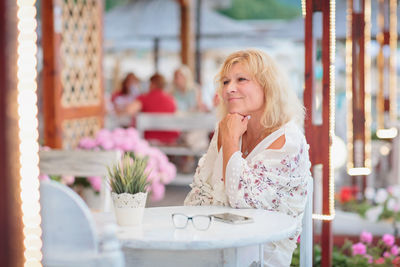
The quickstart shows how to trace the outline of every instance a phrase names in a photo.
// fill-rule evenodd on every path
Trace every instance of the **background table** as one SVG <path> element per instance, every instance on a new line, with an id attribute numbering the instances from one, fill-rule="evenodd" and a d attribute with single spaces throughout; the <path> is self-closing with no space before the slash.
<path id="1" fill-rule="evenodd" d="M 143 225 L 135 227 L 119 227 L 117 236 L 122 243 L 127 265 L 128 266 L 248 266 L 254 261 L 259 261 L 259 254 L 262 244 L 287 238 L 294 234 L 296 227 L 296 220 L 288 215 L 276 212 L 252 209 L 238 209 L 210 206 L 180 206 L 174 207 L 146 208 L 144 216 Z M 189 221 L 186 229 L 175 229 L 172 223 L 171 213 L 182 213 L 189 216 L 202 214 L 207 215 L 228 212 L 253 217 L 254 223 L 236 225 L 221 222 L 214 220 L 207 231 L 197 231 Z M 99 229 L 108 222 L 116 222 L 112 213 L 100 213 L 94 215 Z"/>

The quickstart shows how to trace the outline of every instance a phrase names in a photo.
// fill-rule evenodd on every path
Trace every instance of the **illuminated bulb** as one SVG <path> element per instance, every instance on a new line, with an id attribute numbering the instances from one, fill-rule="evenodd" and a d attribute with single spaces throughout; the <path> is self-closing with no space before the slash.
<path id="1" fill-rule="evenodd" d="M 397 128 L 393 127 L 392 128 L 386 129 L 378 129 L 376 135 L 377 133 L 377 137 L 381 139 L 391 139 L 397 136 L 398 132 Z"/>
<path id="2" fill-rule="evenodd" d="M 387 145 L 382 145 L 380 148 L 380 154 L 384 156 L 388 155 L 390 151 L 390 147 Z"/>
<path id="3" fill-rule="evenodd" d="M 355 168 L 351 168 L 348 170 L 348 174 L 351 176 L 365 176 L 371 174 L 371 169 L 369 168 L 361 167 L 357 167 Z"/>

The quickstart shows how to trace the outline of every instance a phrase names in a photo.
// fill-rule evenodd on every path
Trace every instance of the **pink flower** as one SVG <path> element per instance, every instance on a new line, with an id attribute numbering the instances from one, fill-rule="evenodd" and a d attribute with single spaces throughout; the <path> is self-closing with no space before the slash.
<path id="1" fill-rule="evenodd" d="M 370 255 L 369 254 L 365 254 L 364 256 L 368 261 L 369 264 L 372 264 L 373 262 L 373 257 Z"/>
<path id="2" fill-rule="evenodd" d="M 300 243 L 301 238 L 300 234 L 297 239 L 297 243 Z"/>
<path id="3" fill-rule="evenodd" d="M 79 145 L 77 145 L 81 148 L 86 149 L 91 149 L 97 146 L 97 142 L 93 139 L 88 137 L 86 137 L 82 138 L 79 142 Z"/>
<path id="4" fill-rule="evenodd" d="M 46 181 L 50 180 L 50 177 L 48 175 L 44 174 L 40 174 L 38 178 L 39 178 L 40 181 Z"/>
<path id="5" fill-rule="evenodd" d="M 363 231 L 360 236 L 360 241 L 365 243 L 367 244 L 371 244 L 373 238 L 371 233 L 364 231 Z"/>
<path id="6" fill-rule="evenodd" d="M 382 241 L 389 247 L 390 247 L 394 244 L 395 240 L 394 236 L 389 234 L 384 234 L 382 238 Z"/>
<path id="7" fill-rule="evenodd" d="M 96 142 L 106 150 L 110 150 L 113 148 L 114 144 L 113 140 L 112 135 L 109 130 L 105 129 L 103 129 L 99 131 L 96 136 Z"/>
<path id="8" fill-rule="evenodd" d="M 165 192 L 165 188 L 164 185 L 156 182 L 153 182 L 151 186 L 151 200 L 153 201 L 157 201 L 161 200 L 164 196 Z"/>
<path id="9" fill-rule="evenodd" d="M 64 175 L 60 177 L 62 178 L 61 179 L 62 183 L 67 184 L 65 185 L 70 185 L 74 183 L 75 179 L 75 177 L 71 175 Z"/>
<path id="10" fill-rule="evenodd" d="M 89 176 L 91 177 L 87 177 L 88 181 L 96 192 L 100 192 L 102 185 L 102 177 L 98 176 Z"/>
<path id="11" fill-rule="evenodd" d="M 377 264 L 384 264 L 385 260 L 385 259 L 381 257 L 375 260 L 376 265 Z"/>
<path id="12" fill-rule="evenodd" d="M 391 248 L 390 252 L 392 255 L 397 256 L 399 252 L 399 248 L 395 245 Z"/>
<path id="13" fill-rule="evenodd" d="M 391 254 L 388 252 L 386 250 L 383 254 L 383 257 L 386 258 L 391 257 Z"/>
<path id="14" fill-rule="evenodd" d="M 352 254 L 355 255 L 362 255 L 366 254 L 366 247 L 363 243 L 359 242 L 360 243 L 357 243 L 353 245 L 352 246 Z"/>

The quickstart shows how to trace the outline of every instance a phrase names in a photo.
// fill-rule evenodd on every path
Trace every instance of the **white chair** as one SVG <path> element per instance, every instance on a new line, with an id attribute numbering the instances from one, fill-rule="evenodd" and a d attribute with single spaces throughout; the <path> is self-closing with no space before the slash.
<path id="1" fill-rule="evenodd" d="M 110 193 L 108 189 L 108 184 L 105 179 L 107 175 L 107 167 L 116 162 L 120 159 L 120 152 L 116 151 L 96 151 L 74 150 L 51 150 L 47 151 L 40 151 L 39 154 L 40 159 L 39 166 L 41 174 L 54 175 L 68 175 L 85 177 L 92 176 L 100 176 L 104 178 L 102 181 L 101 200 L 102 211 L 110 211 L 112 206 Z"/>
<path id="2" fill-rule="evenodd" d="M 72 190 L 66 186 L 54 181 L 42 181 L 40 185 L 41 203 L 41 221 L 43 245 L 42 249 L 43 255 L 42 265 L 50 267 L 55 266 L 60 267 L 64 266 L 107 267 L 105 266 L 121 267 L 125 266 L 123 254 L 121 250 L 119 242 L 115 235 L 117 227 L 114 225 L 110 225 L 103 230 L 103 235 L 99 238 L 96 232 L 95 224 L 91 212 L 81 198 Z"/>
<path id="3" fill-rule="evenodd" d="M 312 221 L 313 203 L 313 179 L 309 178 L 307 182 L 307 196 L 306 205 L 303 217 L 302 224 L 302 231 L 300 239 L 300 267 L 311 267 L 313 259 L 313 225 Z"/>

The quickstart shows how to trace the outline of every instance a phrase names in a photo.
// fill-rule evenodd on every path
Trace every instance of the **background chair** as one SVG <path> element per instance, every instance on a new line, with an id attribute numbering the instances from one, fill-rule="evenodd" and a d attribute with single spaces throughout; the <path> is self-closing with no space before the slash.
<path id="1" fill-rule="evenodd" d="M 91 212 L 81 198 L 72 190 L 66 186 L 54 181 L 42 181 L 40 185 L 40 195 L 41 211 L 42 223 L 41 221 L 43 245 L 42 249 L 43 255 L 42 265 L 50 267 L 55 266 L 59 267 L 66 266 L 104 267 L 108 266 L 117 267 L 124 267 L 124 259 L 119 242 L 115 235 L 117 229 L 115 225 L 110 225 L 103 230 L 103 235 L 98 237 L 94 221 Z"/>
<path id="2" fill-rule="evenodd" d="M 111 207 L 111 197 L 109 187 L 106 181 L 107 171 L 107 167 L 116 162 L 120 159 L 120 152 L 116 151 L 96 151 L 74 150 L 51 150 L 47 151 L 39 151 L 39 157 L 40 159 L 39 166 L 41 174 L 54 175 L 68 175 L 84 177 L 93 176 L 99 176 L 103 177 L 102 184 L 102 189 L 100 193 L 101 197 L 101 210 L 106 211 L 110 211 Z"/>
<path id="3" fill-rule="evenodd" d="M 313 225 L 312 221 L 313 203 L 313 179 L 308 177 L 307 186 L 307 196 L 306 205 L 303 217 L 302 224 L 302 231 L 300 241 L 300 267 L 310 267 L 314 265 L 312 265 L 313 257 Z"/>

